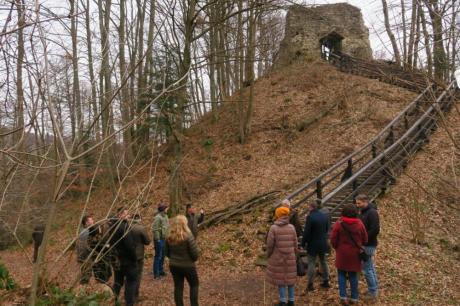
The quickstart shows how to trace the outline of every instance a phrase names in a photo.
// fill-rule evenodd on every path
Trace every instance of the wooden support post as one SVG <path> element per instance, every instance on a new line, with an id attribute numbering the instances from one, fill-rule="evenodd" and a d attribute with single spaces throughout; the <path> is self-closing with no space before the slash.
<path id="1" fill-rule="evenodd" d="M 391 144 L 395 143 L 394 142 L 394 129 L 392 124 L 390 127 L 389 137 L 390 143 Z"/>
<path id="2" fill-rule="evenodd" d="M 322 195 L 322 183 L 320 179 L 316 181 L 316 195 L 317 197 L 316 200 L 319 207 L 321 205 L 321 201 L 323 196 Z"/>
<path id="3" fill-rule="evenodd" d="M 375 143 L 373 143 L 372 146 L 372 158 L 374 159 L 377 155 L 377 148 Z"/>

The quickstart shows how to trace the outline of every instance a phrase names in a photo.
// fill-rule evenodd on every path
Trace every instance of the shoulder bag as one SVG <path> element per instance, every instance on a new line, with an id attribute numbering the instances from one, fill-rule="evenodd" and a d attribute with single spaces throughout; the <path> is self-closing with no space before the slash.
<path id="1" fill-rule="evenodd" d="M 341 227 L 345 230 L 355 246 L 360 249 L 359 257 L 361 261 L 365 262 L 369 260 L 369 255 L 367 254 L 362 246 L 361 247 L 357 244 L 349 230 L 344 226 L 342 222 L 340 222 Z"/>

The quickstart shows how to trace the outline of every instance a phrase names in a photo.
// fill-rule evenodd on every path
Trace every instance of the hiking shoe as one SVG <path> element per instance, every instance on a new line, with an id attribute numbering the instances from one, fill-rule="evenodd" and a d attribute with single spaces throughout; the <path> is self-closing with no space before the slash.
<path id="1" fill-rule="evenodd" d="M 358 299 L 350 299 L 350 304 L 349 302 L 350 305 L 357 304 L 358 304 Z"/>
<path id="2" fill-rule="evenodd" d="M 376 302 L 377 300 L 377 296 L 378 295 L 374 294 L 367 293 L 363 298 L 364 301 L 372 303 L 372 302 Z"/>
<path id="3" fill-rule="evenodd" d="M 294 306 L 294 301 L 288 301 L 287 306 Z"/>
<path id="4" fill-rule="evenodd" d="M 313 283 L 309 283 L 311 284 L 308 284 L 307 289 L 307 291 L 314 291 L 314 288 Z"/>
<path id="5" fill-rule="evenodd" d="M 329 283 L 329 281 L 325 281 L 323 282 L 319 285 L 323 288 L 330 288 L 331 287 Z"/>
<path id="6" fill-rule="evenodd" d="M 284 306 L 288 305 L 284 302 L 280 302 L 278 303 L 273 305 L 276 306 Z"/>
<path id="7" fill-rule="evenodd" d="M 340 304 L 343 305 L 350 305 L 348 299 L 344 298 L 340 298 Z"/>

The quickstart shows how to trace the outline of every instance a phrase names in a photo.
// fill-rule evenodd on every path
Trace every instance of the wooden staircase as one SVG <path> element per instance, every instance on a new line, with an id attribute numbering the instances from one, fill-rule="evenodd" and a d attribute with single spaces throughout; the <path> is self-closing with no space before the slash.
<path id="1" fill-rule="evenodd" d="M 453 80 L 446 88 L 432 83 L 427 85 L 419 95 L 382 130 L 369 142 L 357 150 L 341 160 L 312 180 L 291 193 L 286 197 L 301 214 L 305 214 L 309 203 L 315 201 L 323 208 L 328 208 L 333 222 L 339 218 L 342 206 L 353 202 L 357 194 L 366 193 L 373 201 L 386 190 L 388 186 L 394 183 L 399 175 L 407 165 L 410 159 L 424 144 L 428 142 L 431 134 L 438 126 L 438 120 L 442 114 L 449 111 L 457 97 L 455 83 Z M 351 68 L 353 63 L 349 57 L 329 55 L 334 58 L 335 65 Z M 429 81 L 425 78 L 423 82 L 417 75 L 409 81 L 399 84 L 412 84 L 411 89 L 415 90 Z M 360 74 L 365 75 L 372 71 L 371 63 L 367 62 L 365 71 Z M 353 66 L 354 73 L 358 73 L 362 65 Z M 381 68 L 379 62 L 378 67 L 374 67 L 377 71 Z M 342 58 L 346 63 L 339 63 Z"/>

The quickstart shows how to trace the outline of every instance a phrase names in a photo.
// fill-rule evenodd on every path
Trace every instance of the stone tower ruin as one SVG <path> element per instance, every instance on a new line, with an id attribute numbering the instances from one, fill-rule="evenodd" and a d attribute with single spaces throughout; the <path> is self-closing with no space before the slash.
<path id="1" fill-rule="evenodd" d="M 306 7 L 298 5 L 294 5 L 289 8 L 286 18 L 285 36 L 280 45 L 280 48 L 275 66 L 284 66 L 296 60 L 308 60 L 319 59 L 324 48 L 332 49 L 334 51 L 341 51 L 354 56 L 367 59 L 372 59 L 372 52 L 369 41 L 369 31 L 365 25 L 360 9 L 351 5 L 343 3 Z"/>

